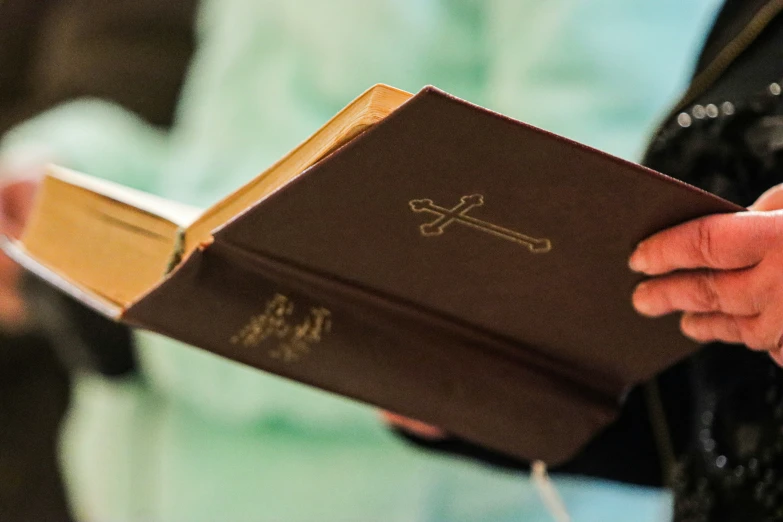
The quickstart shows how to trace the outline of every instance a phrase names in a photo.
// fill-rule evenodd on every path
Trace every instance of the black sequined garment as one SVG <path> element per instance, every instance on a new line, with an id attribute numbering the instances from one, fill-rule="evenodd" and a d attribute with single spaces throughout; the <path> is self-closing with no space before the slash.
<path id="1" fill-rule="evenodd" d="M 755 353 L 741 347 L 716 344 L 705 347 L 693 360 L 694 412 L 693 443 L 678 464 L 674 478 L 675 502 L 675 522 L 767 521 L 783 520 L 783 373 L 766 354 Z M 742 101 L 724 100 L 713 104 L 695 105 L 678 114 L 651 146 L 646 162 L 652 167 L 744 206 L 748 206 L 770 187 L 783 181 L 783 99 L 780 83 L 770 83 L 764 91 Z"/>

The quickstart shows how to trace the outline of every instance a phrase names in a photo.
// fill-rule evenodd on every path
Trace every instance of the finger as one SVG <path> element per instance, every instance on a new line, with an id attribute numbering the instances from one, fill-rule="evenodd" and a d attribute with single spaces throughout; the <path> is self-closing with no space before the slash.
<path id="1" fill-rule="evenodd" d="M 754 317 L 743 317 L 717 313 L 698 314 L 686 313 L 681 320 L 681 329 L 685 335 L 699 342 L 719 341 L 736 344 L 742 344 L 753 350 L 760 351 L 780 350 L 783 336 L 783 329 L 779 320 L 772 314 L 764 314 Z"/>
<path id="2" fill-rule="evenodd" d="M 769 354 L 772 359 L 778 366 L 783 367 L 783 350 L 773 350 L 769 352 Z"/>
<path id="3" fill-rule="evenodd" d="M 389 424 L 407 431 L 418 436 L 429 439 L 439 439 L 445 437 L 445 433 L 438 428 L 430 425 L 392 412 L 384 411 L 382 414 L 385 421 Z"/>
<path id="4" fill-rule="evenodd" d="M 732 316 L 718 313 L 707 313 L 703 314 L 685 313 L 682 317 L 680 323 L 681 331 L 688 337 L 700 343 L 705 343 L 717 341 L 733 344 L 742 344 L 743 340 L 739 320 L 736 316 Z"/>
<path id="5" fill-rule="evenodd" d="M 645 316 L 656 317 L 679 311 L 696 313 L 719 312 L 730 315 L 755 316 L 761 313 L 765 302 L 765 297 L 753 289 L 752 268 L 743 270 L 725 271 L 704 270 L 681 272 L 659 277 L 640 283 L 635 289 L 632 300 L 637 311 Z"/>
<path id="6" fill-rule="evenodd" d="M 18 294 L 4 294 L 0 296 L 0 327 L 7 332 L 17 332 L 22 329 L 27 318 L 27 309 L 23 300 Z"/>
<path id="7" fill-rule="evenodd" d="M 783 209 L 783 183 L 770 188 L 762 194 L 750 208 L 750 210 L 757 211 L 770 211 Z"/>
<path id="8" fill-rule="evenodd" d="M 783 216 L 778 213 L 756 212 L 742 212 L 734 214 L 715 215 L 702 218 L 671 228 L 654 235 L 640 243 L 630 259 L 629 264 L 632 270 L 652 275 L 657 275 L 680 269 L 711 268 L 716 269 L 739 269 L 755 265 L 761 260 L 769 247 L 778 239 L 777 234 Z"/>
<path id="9" fill-rule="evenodd" d="M 0 218 L 2 218 L 3 232 L 15 237 L 19 236 L 32 206 L 35 195 L 39 184 L 36 181 L 27 179 L 10 183 L 0 187 Z"/>

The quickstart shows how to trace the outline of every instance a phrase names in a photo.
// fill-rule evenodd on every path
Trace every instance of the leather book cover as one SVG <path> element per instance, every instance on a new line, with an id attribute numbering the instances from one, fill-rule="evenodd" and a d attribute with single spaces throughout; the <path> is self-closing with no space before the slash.
<path id="1" fill-rule="evenodd" d="M 679 334 L 676 317 L 653 320 L 637 316 L 630 303 L 632 289 L 641 277 L 628 270 L 627 259 L 637 243 L 652 233 L 699 216 L 743 209 L 686 184 L 449 96 L 434 88 L 425 88 L 395 112 L 226 224 L 157 287 L 123 313 L 122 320 L 264 370 L 434 424 L 453 434 L 523 459 L 539 459 L 554 465 L 567 460 L 616 416 L 626 391 L 699 348 Z"/>

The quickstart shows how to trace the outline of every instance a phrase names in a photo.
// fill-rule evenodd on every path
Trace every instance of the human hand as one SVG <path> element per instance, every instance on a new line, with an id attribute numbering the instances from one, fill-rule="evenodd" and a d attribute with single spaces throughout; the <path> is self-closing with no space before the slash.
<path id="1" fill-rule="evenodd" d="M 382 417 L 386 423 L 394 427 L 398 428 L 425 439 L 434 440 L 445 438 L 445 433 L 437 427 L 387 411 L 382 411 Z"/>
<path id="2" fill-rule="evenodd" d="M 681 329 L 685 335 L 699 342 L 720 341 L 747 345 L 750 349 L 768 351 L 775 361 L 783 367 L 783 217 L 783 187 L 777 186 L 761 196 L 748 212 L 704 217 L 658 233 L 640 243 L 628 262 L 632 269 L 653 277 L 638 285 L 633 295 L 633 306 L 643 315 L 654 317 L 682 311 Z"/>
<path id="3" fill-rule="evenodd" d="M 0 183 L 0 234 L 15 238 L 20 236 L 30 210 L 38 184 L 39 175 L 39 169 L 26 168 L 23 172 L 2 170 L 0 177 L 8 180 Z M 0 252 L 0 327 L 7 331 L 17 331 L 23 328 L 27 315 L 23 298 L 19 287 L 21 271 L 20 267 L 6 256 Z"/>

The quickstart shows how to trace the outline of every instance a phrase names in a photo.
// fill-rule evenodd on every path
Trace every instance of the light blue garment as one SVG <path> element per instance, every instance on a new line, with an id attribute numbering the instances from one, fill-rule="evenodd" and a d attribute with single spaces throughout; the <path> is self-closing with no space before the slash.
<path id="1" fill-rule="evenodd" d="M 63 164 L 191 204 L 206 206 L 250 178 L 309 135 L 352 98 L 374 83 L 384 82 L 413 92 L 429 83 L 471 101 L 625 157 L 636 156 L 656 118 L 683 85 L 695 51 L 718 0 L 339 0 L 324 2 L 297 0 L 206 0 L 199 19 L 201 45 L 188 78 L 174 131 L 167 139 L 115 107 L 97 101 L 72 103 L 22 125 L 3 142 L 6 155 L 25 147 L 44 146 Z M 174 522 L 279 520 L 284 521 L 547 521 L 548 517 L 527 478 L 413 450 L 392 436 L 369 408 L 263 374 L 151 334 L 138 334 L 142 376 L 118 383 L 85 376 L 79 379 L 64 439 L 64 459 L 74 506 L 84 520 Z M 671 507 L 668 493 L 563 477 L 557 481 L 575 521 L 666 520 Z"/>

